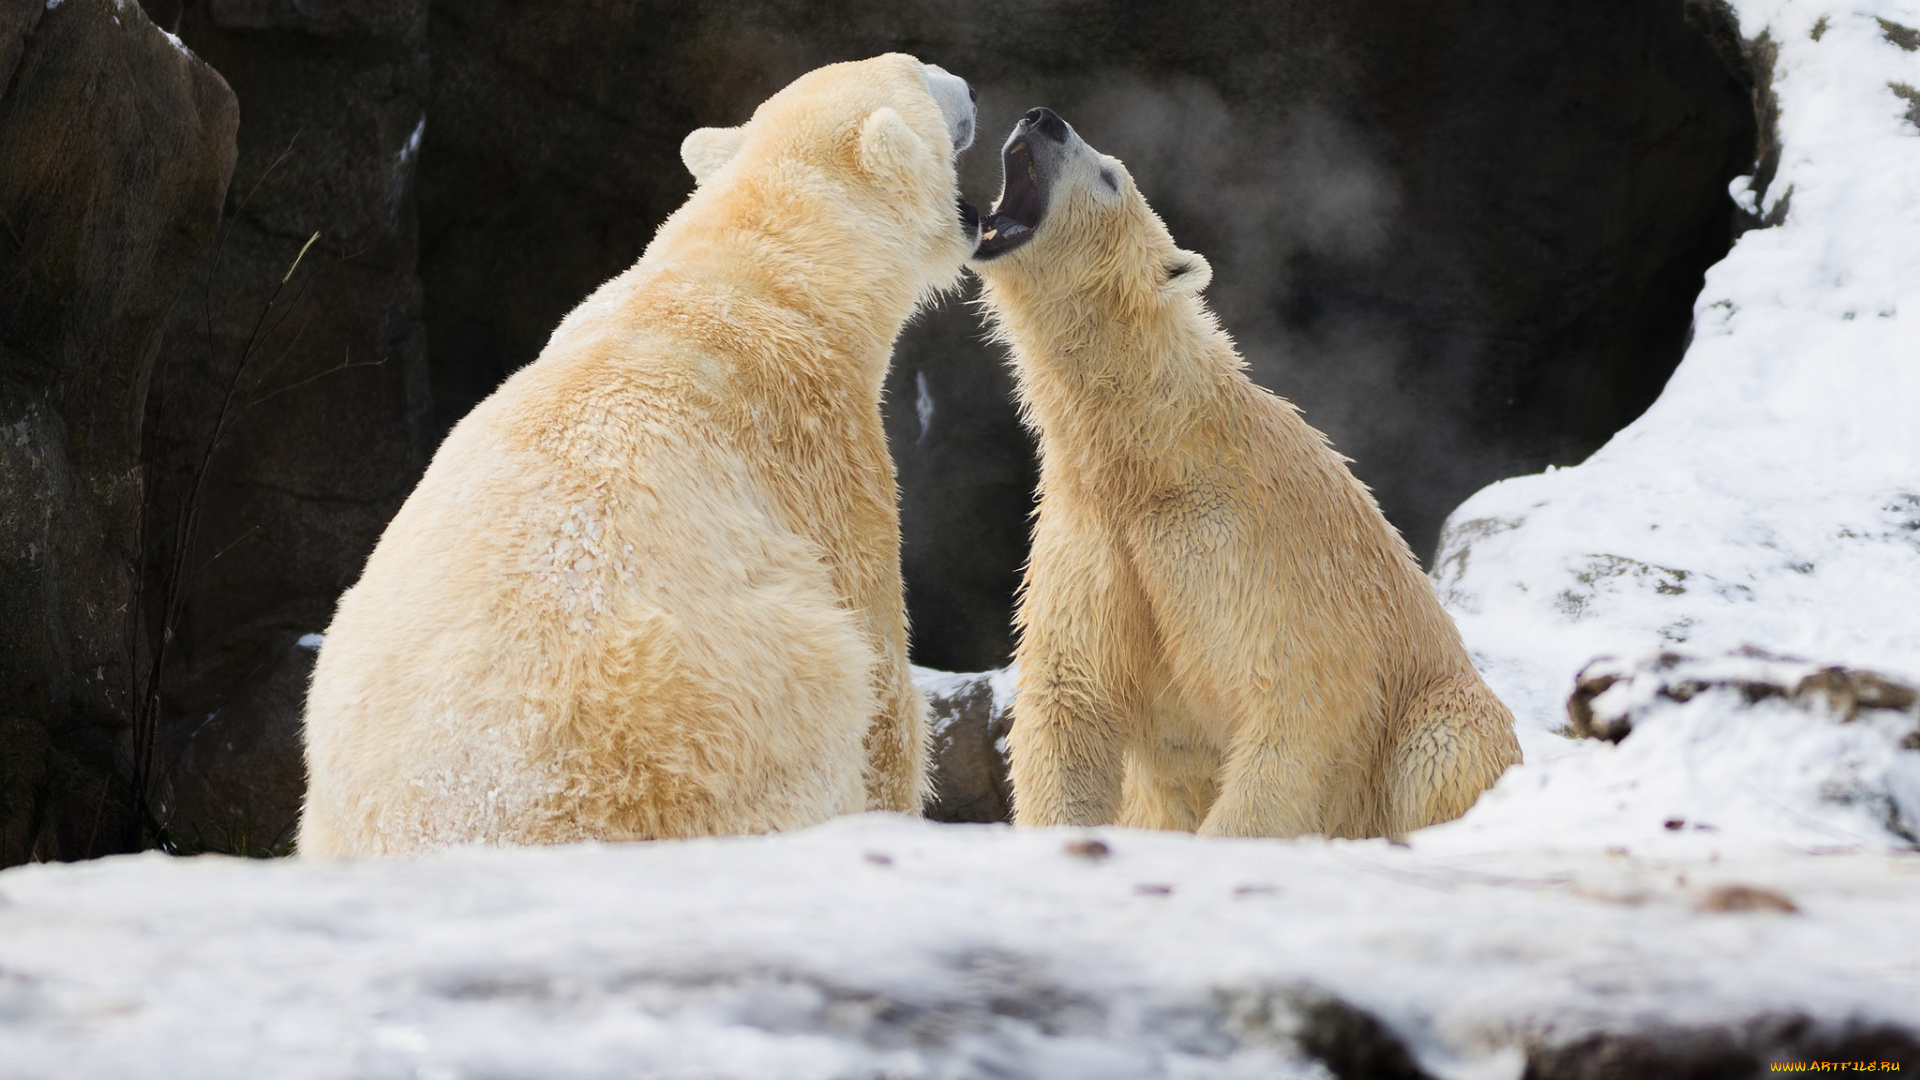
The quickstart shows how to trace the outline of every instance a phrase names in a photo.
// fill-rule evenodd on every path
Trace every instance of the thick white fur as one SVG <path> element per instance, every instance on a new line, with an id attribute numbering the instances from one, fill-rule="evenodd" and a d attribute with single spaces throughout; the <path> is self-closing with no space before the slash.
<path id="1" fill-rule="evenodd" d="M 598 290 L 564 320 L 541 355 L 457 425 L 341 603 L 321 651 L 305 714 L 309 785 L 298 848 L 307 857 L 407 852 L 453 844 L 676 837 L 793 828 L 869 807 L 917 813 L 924 793 L 924 704 L 909 681 L 894 477 L 880 423 L 878 400 L 895 335 L 920 302 L 954 282 L 973 242 L 958 222 L 950 117 L 922 63 L 899 54 L 814 70 L 768 100 L 741 129 L 702 129 L 684 152 L 702 186 L 663 226 L 637 265 Z M 877 116 L 883 145 L 868 143 Z"/>
<path id="2" fill-rule="evenodd" d="M 1042 446 L 1040 501 L 1020 610 L 1019 681 L 1010 740 L 1017 824 L 1105 823 L 1249 836 L 1395 834 L 1461 815 L 1520 753 L 1509 713 L 1475 673 L 1455 628 L 1403 542 L 1341 459 L 1289 403 L 1256 386 L 1199 294 L 1212 276 L 1205 259 L 1176 247 L 1121 165 L 1072 136 L 1056 160 L 1048 212 L 1031 242 L 977 268 L 999 337 L 1010 344 L 1024 408 Z"/>

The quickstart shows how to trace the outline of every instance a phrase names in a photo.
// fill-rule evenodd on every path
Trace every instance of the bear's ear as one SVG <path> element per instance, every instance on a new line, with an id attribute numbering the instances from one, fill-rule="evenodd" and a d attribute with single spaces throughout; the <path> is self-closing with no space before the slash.
<path id="1" fill-rule="evenodd" d="M 877 177 L 892 176 L 912 171 L 927 152 L 925 144 L 895 109 L 883 106 L 869 115 L 862 127 L 859 146 L 861 166 L 869 174 Z"/>
<path id="2" fill-rule="evenodd" d="M 733 159 L 738 152 L 744 139 L 743 127 L 721 128 L 702 127 L 693 131 L 684 140 L 681 149 L 682 160 L 695 179 L 697 185 L 703 184 L 715 173 Z"/>
<path id="3" fill-rule="evenodd" d="M 1170 291 L 1191 295 L 1197 295 L 1204 290 L 1211 281 L 1212 273 L 1210 263 L 1199 253 L 1178 249 L 1166 266 L 1166 286 Z"/>

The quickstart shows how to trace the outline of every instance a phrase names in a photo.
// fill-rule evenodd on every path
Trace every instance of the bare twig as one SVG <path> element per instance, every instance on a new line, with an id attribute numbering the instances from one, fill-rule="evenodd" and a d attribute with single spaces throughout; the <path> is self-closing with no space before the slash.
<path id="1" fill-rule="evenodd" d="M 292 314 L 284 311 L 278 321 L 270 321 L 305 254 L 320 237 L 316 231 L 302 247 L 259 312 L 222 391 L 211 434 L 200 449 L 186 494 L 181 498 L 175 520 L 174 540 L 163 580 L 158 637 L 137 700 L 133 702 L 133 744 L 129 781 L 136 816 L 129 824 L 131 846 L 139 847 L 148 829 L 164 846 L 167 832 L 151 809 L 161 711 L 161 684 L 192 577 L 194 547 L 202 503 L 202 493 L 214 457 L 244 406 L 237 408 L 248 372 L 268 340 Z M 210 298 L 213 271 L 211 267 L 204 311 L 209 352 L 217 357 Z M 311 275 L 296 289 L 295 303 L 304 298 Z M 139 533 L 144 551 L 146 516 L 143 512 Z M 144 601 L 144 573 L 136 594 L 137 601 Z M 257 377 L 249 391 L 259 388 Z"/>
<path id="2" fill-rule="evenodd" d="M 345 361 L 338 365 L 328 368 L 268 393 L 252 399 L 247 404 L 247 408 L 262 403 L 289 391 L 301 388 L 321 378 L 344 371 L 359 368 L 370 368 L 384 366 L 385 358 L 379 360 L 357 362 Z"/>
<path id="3" fill-rule="evenodd" d="M 292 276 L 308 249 L 319 239 L 320 234 L 317 230 L 302 247 L 294 260 L 283 277 L 281 284 L 285 285 Z"/>

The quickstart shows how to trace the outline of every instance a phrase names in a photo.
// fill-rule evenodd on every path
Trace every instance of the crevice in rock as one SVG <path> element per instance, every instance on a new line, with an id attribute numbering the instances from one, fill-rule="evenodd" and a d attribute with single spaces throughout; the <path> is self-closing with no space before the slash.
<path id="1" fill-rule="evenodd" d="M 1753 206 L 1762 207 L 1779 166 L 1780 150 L 1778 130 L 1779 104 L 1772 87 L 1779 48 L 1765 29 L 1753 39 L 1742 37 L 1737 16 L 1727 0 L 1688 0 L 1686 8 L 1688 20 L 1710 44 L 1729 75 L 1745 89 L 1752 103 L 1754 126 L 1754 147 L 1751 166 Z M 1786 217 L 1788 196 L 1784 196 L 1769 210 L 1758 214 L 1736 205 L 1733 226 L 1734 237 L 1752 229 L 1777 225 Z M 1816 42 L 1824 32 L 1824 18 L 1812 33 Z"/>

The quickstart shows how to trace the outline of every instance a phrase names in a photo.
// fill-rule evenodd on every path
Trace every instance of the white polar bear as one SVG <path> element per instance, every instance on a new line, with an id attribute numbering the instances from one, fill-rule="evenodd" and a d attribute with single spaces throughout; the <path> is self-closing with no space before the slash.
<path id="1" fill-rule="evenodd" d="M 1009 742 L 1017 824 L 1121 824 L 1242 836 L 1395 834 L 1458 816 L 1520 756 L 1510 713 L 1477 675 L 1453 624 L 1404 543 L 1339 456 L 1292 406 L 1249 381 L 1236 350 L 1200 297 L 1212 271 L 1200 255 L 1178 249 L 1119 161 L 1095 152 L 1052 110 L 1036 109 L 1016 128 L 1005 149 L 1006 185 L 976 254 L 984 300 L 1012 354 L 1026 416 L 1039 435 L 1042 464 L 1037 524 L 1020 608 L 1019 685 Z"/>
<path id="2" fill-rule="evenodd" d="M 637 265 L 596 291 L 561 323 L 543 353 L 458 424 L 341 602 L 318 659 L 305 717 L 309 785 L 297 849 L 308 857 L 405 852 L 454 844 L 680 837 L 794 828 L 867 807 L 917 813 L 924 794 L 924 704 L 910 681 L 899 561 L 896 486 L 877 405 L 895 336 L 920 303 L 955 281 L 978 236 L 976 214 L 957 198 L 954 157 L 973 137 L 973 95 L 964 80 L 902 54 L 811 71 L 766 101 L 742 127 L 694 131 L 682 151 L 700 186 L 660 230 Z"/>

